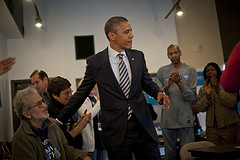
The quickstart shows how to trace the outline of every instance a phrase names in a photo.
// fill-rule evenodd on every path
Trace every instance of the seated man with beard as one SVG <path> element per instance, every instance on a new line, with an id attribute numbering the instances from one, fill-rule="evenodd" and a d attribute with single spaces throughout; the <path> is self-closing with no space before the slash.
<path id="1" fill-rule="evenodd" d="M 12 141 L 12 159 L 18 159 L 31 160 L 35 159 L 48 160 L 59 159 L 63 160 L 70 159 L 75 160 L 79 159 L 84 160 L 89 160 L 91 159 L 87 153 L 68 145 L 67 141 L 63 133 L 59 127 L 53 122 L 47 119 L 49 116 L 46 104 L 42 102 L 42 99 L 36 90 L 32 87 L 28 87 L 28 88 L 18 91 L 14 100 L 14 110 L 22 122 L 15 134 Z"/>

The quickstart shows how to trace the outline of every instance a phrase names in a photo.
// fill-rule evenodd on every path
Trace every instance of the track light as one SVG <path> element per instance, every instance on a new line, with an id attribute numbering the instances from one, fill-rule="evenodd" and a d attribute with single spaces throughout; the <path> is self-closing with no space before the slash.
<path id="1" fill-rule="evenodd" d="M 37 6 L 36 0 L 32 0 L 36 13 L 35 26 L 39 28 L 43 29 L 43 23 L 41 22 L 43 22 L 40 16 Z"/>
<path id="2" fill-rule="evenodd" d="M 180 7 L 179 4 L 181 0 L 178 0 L 169 12 L 166 16 L 165 19 L 169 18 L 168 17 L 175 8 L 176 8 L 177 15 L 180 16 L 184 13 L 183 12 Z"/>
<path id="3" fill-rule="evenodd" d="M 42 25 L 42 21 L 40 17 L 36 17 L 35 22 L 36 27 L 41 28 L 43 24 Z"/>
<path id="4" fill-rule="evenodd" d="M 182 16 L 183 12 L 180 6 L 179 7 L 179 3 L 176 7 L 176 12 L 178 16 Z"/>

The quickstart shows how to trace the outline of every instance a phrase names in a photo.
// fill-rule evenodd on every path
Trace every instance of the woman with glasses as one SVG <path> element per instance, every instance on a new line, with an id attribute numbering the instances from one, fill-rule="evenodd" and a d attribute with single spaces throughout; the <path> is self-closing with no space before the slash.
<path id="1" fill-rule="evenodd" d="M 49 116 L 55 119 L 68 102 L 72 96 L 71 83 L 66 79 L 59 76 L 54 78 L 49 82 L 47 90 L 48 90 L 48 94 L 50 98 L 50 103 L 49 101 L 48 108 Z M 78 115 L 75 114 L 75 115 L 62 125 L 60 125 L 60 127 L 63 131 L 67 140 L 68 140 L 69 145 L 73 146 L 76 148 L 81 149 L 82 147 L 82 135 L 79 133 L 83 130 L 90 119 L 91 118 L 91 114 L 85 114 L 83 118 L 79 119 L 78 120 Z"/>

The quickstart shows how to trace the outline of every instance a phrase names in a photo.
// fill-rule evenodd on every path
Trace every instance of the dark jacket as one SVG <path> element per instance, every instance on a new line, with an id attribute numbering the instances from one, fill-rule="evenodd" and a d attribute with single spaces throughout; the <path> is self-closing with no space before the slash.
<path id="1" fill-rule="evenodd" d="M 103 135 L 103 139 L 106 149 L 115 151 L 120 148 L 124 138 L 126 132 L 127 126 L 127 118 L 128 106 L 131 106 L 133 113 L 137 119 L 152 139 L 158 144 L 158 137 L 156 133 L 149 108 L 144 96 L 143 91 L 155 98 L 160 90 L 156 83 L 153 82 L 148 71 L 144 57 L 144 55 L 141 51 L 133 50 L 126 50 L 126 54 L 128 58 L 131 69 L 132 77 L 130 91 L 129 96 L 130 97 L 126 98 L 120 87 L 118 82 L 113 72 L 109 61 L 108 48 L 105 49 L 105 50 L 87 59 L 87 65 L 84 79 L 82 83 L 58 117 L 61 122 L 66 122 L 68 118 L 72 116 L 75 113 L 85 100 L 93 88 L 96 83 L 97 83 L 100 95 L 101 109 L 101 118 Z"/>
<path id="2" fill-rule="evenodd" d="M 68 131 L 72 130 L 72 126 L 74 123 L 74 121 L 72 117 L 69 120 L 62 125 L 60 125 L 60 127 L 62 130 L 69 144 L 70 145 L 76 148 L 81 149 L 83 149 L 82 148 L 83 141 L 82 136 L 80 132 L 74 139 Z M 53 118 L 56 118 L 61 111 L 64 107 L 64 105 L 54 99 L 55 100 L 51 99 L 48 105 L 48 108 L 49 116 Z"/>

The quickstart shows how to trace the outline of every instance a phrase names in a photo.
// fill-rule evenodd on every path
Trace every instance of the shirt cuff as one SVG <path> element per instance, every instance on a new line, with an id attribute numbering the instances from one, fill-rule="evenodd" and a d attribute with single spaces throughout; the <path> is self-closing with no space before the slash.
<path id="1" fill-rule="evenodd" d="M 59 124 L 63 125 L 63 123 L 59 120 L 56 118 L 56 120 Z"/>

